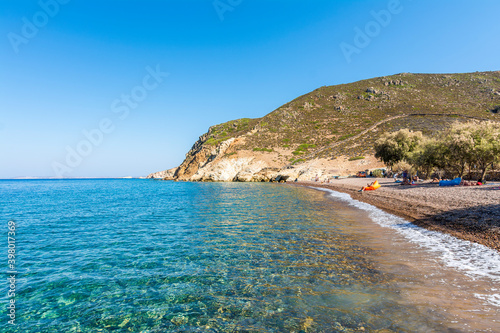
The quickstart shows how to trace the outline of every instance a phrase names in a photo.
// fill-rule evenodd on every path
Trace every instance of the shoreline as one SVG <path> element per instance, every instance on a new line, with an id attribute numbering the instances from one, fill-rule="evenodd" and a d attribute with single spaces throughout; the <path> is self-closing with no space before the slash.
<path id="1" fill-rule="evenodd" d="M 294 183 L 287 183 L 294 186 L 326 188 L 335 191 L 349 194 L 353 199 L 370 204 L 389 213 L 403 218 L 416 225 L 429 230 L 442 232 L 460 239 L 480 244 L 500 252 L 500 190 L 492 190 L 499 185 L 489 185 L 465 187 L 440 187 L 436 184 L 425 182 L 416 186 L 402 186 L 396 183 L 391 179 L 377 178 L 382 187 L 375 191 L 357 192 L 361 187 L 376 179 L 373 178 L 348 178 L 325 183 L 309 181 L 301 181 Z"/>

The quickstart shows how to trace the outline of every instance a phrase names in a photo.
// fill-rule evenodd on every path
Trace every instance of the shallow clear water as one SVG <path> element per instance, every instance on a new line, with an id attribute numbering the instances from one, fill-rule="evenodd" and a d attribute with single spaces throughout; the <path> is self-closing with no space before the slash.
<path id="1" fill-rule="evenodd" d="M 0 181 L 1 215 L 5 238 L 9 219 L 17 222 L 18 281 L 16 288 L 16 327 L 8 326 L 6 307 L 0 309 L 0 330 L 18 332 L 344 332 L 388 330 L 396 332 L 446 332 L 475 329 L 455 322 L 460 313 L 449 315 L 445 305 L 433 306 L 429 298 L 419 299 L 425 291 L 413 275 L 420 270 L 409 267 L 397 270 L 401 257 L 391 257 L 391 248 L 377 243 L 372 233 L 375 224 L 366 213 L 339 201 L 331 202 L 321 191 L 270 184 L 182 183 L 142 180 L 32 180 L 28 181 Z M 480 321 L 495 331 L 493 319 L 498 313 L 495 307 L 476 309 L 474 301 L 470 300 L 472 310 L 482 311 Z M 7 282 L 2 287 L 2 303 L 6 304 Z M 452 274 L 439 266 L 438 278 Z M 5 240 L 1 245 L 2 253 L 7 253 Z M 430 294 L 446 291 L 436 287 Z M 388 232 L 384 237 L 396 239 Z M 454 279 L 465 280 L 458 274 Z"/>

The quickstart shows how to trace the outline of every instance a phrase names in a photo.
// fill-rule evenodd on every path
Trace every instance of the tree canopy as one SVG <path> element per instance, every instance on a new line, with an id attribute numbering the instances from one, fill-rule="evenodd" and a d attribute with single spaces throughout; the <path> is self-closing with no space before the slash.
<path id="1" fill-rule="evenodd" d="M 462 177 L 466 170 L 474 170 L 480 173 L 479 179 L 483 180 L 487 170 L 500 162 L 500 123 L 488 121 L 489 122 L 479 122 L 457 123 L 437 137 L 433 138 L 423 136 L 421 132 L 411 132 L 406 129 L 384 135 L 375 143 L 375 156 L 391 167 L 401 161 L 409 163 L 416 169 L 422 171 L 428 175 L 435 170 L 443 170 L 458 176 Z"/>
<path id="2" fill-rule="evenodd" d="M 408 160 L 410 155 L 418 146 L 423 137 L 422 132 L 412 132 L 406 129 L 403 129 L 399 131 L 391 133 L 386 133 L 379 139 L 375 142 L 375 156 L 381 160 L 387 165 L 392 167 L 396 163 Z"/>

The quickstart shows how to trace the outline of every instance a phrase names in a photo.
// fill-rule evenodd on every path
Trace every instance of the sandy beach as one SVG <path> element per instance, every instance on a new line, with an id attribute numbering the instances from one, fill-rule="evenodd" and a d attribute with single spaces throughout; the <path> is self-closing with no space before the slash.
<path id="1" fill-rule="evenodd" d="M 402 217 L 420 226 L 428 229 L 447 233 L 461 239 L 478 243 L 500 251 L 500 190 L 494 190 L 500 186 L 492 184 L 480 186 L 472 186 L 440 187 L 427 181 L 415 186 L 402 186 L 390 179 L 377 179 L 382 186 L 376 191 L 357 192 L 361 188 L 376 179 L 374 178 L 348 178 L 344 179 L 334 180 L 329 183 L 313 182 L 298 182 L 293 184 L 299 186 L 308 186 L 328 188 L 337 191 L 350 194 L 354 199 L 371 204 L 388 212 Z"/>

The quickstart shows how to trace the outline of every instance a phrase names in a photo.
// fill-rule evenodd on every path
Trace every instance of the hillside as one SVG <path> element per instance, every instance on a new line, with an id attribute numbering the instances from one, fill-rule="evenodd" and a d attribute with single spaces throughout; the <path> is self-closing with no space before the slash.
<path id="1" fill-rule="evenodd" d="M 197 141 L 187 155 L 185 160 L 176 171 L 172 179 L 204 181 L 264 181 L 283 175 L 303 179 L 319 176 L 347 175 L 356 171 L 383 166 L 373 158 L 373 143 L 382 133 L 395 131 L 404 128 L 423 131 L 425 135 L 436 133 L 457 121 L 480 120 L 500 120 L 500 71 L 459 74 L 413 74 L 405 73 L 333 86 L 325 86 L 299 97 L 261 118 L 255 119 L 240 119 L 213 126 Z"/>

